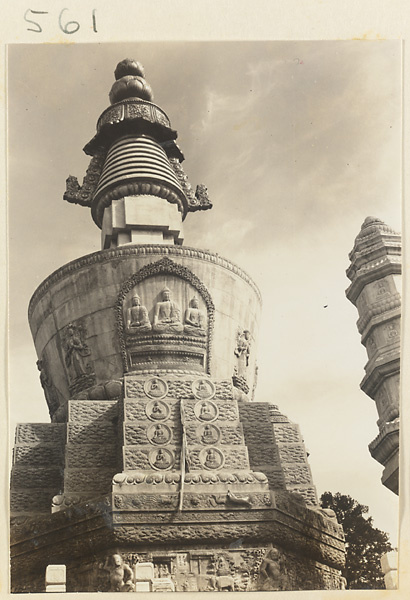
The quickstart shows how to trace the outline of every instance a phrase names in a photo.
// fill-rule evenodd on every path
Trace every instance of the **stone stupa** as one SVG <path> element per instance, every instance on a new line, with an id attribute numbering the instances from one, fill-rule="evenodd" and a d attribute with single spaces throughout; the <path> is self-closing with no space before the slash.
<path id="1" fill-rule="evenodd" d="M 344 535 L 332 512 L 320 510 L 300 429 L 270 403 L 252 400 L 256 381 L 256 348 L 261 304 L 260 292 L 250 277 L 230 261 L 204 250 L 183 246 L 183 221 L 188 213 L 212 208 L 206 188 L 199 184 L 194 193 L 182 168 L 183 156 L 166 113 L 156 105 L 140 64 L 128 58 L 117 65 L 109 106 L 99 118 L 95 137 L 83 148 L 92 158 L 81 186 L 75 177 L 68 177 L 65 200 L 90 208 L 93 219 L 102 232 L 102 250 L 75 260 L 55 271 L 36 289 L 29 305 L 29 319 L 51 423 L 18 425 L 16 435 L 11 490 L 11 552 L 12 592 L 69 591 L 224 591 L 336 589 L 343 588 Z"/>

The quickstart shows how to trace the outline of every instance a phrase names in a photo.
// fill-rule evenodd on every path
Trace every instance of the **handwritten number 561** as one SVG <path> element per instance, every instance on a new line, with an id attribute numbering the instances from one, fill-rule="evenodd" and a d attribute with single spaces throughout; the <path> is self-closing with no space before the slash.
<path id="1" fill-rule="evenodd" d="M 58 19 L 58 23 L 59 27 L 64 34 L 70 35 L 76 33 L 80 28 L 80 23 L 74 20 L 68 21 L 63 20 L 63 15 L 69 8 L 63 8 L 59 14 Z M 34 15 L 44 15 L 49 14 L 48 11 L 41 11 L 29 9 L 24 13 L 24 20 L 29 23 L 35 26 L 37 28 L 28 27 L 27 30 L 37 33 L 41 33 L 43 31 L 41 26 L 38 22 L 28 18 L 29 14 Z M 96 11 L 94 8 L 92 11 L 92 23 L 93 31 L 97 34 L 96 19 Z"/>

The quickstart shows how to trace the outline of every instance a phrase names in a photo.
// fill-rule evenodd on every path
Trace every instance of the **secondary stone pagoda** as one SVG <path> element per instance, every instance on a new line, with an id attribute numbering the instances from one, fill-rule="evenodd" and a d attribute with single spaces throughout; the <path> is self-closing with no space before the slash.
<path id="1" fill-rule="evenodd" d="M 360 384 L 363 391 L 375 401 L 379 419 L 377 423 L 380 432 L 369 445 L 369 450 L 373 458 L 383 465 L 382 483 L 398 495 L 399 487 L 399 414 L 400 392 L 400 336 L 401 300 L 401 236 L 378 218 L 368 217 L 363 224 L 349 256 L 351 264 L 347 271 L 347 277 L 352 281 L 346 293 L 349 300 L 357 307 L 359 314 L 357 325 L 362 343 L 366 348 L 369 359 L 365 367 L 365 376 Z"/>
<path id="2" fill-rule="evenodd" d="M 39 360 L 38 367 L 52 422 L 45 424 L 22 424 L 17 427 L 11 494 L 12 591 L 17 592 L 41 592 L 45 589 L 57 589 L 64 579 L 66 591 L 161 591 L 342 589 L 340 571 L 344 563 L 344 536 L 333 514 L 319 508 L 303 441 L 298 426 L 290 422 L 273 403 L 252 401 L 256 382 L 256 347 L 261 300 L 257 286 L 239 267 L 213 253 L 183 246 L 182 223 L 188 212 L 211 208 L 206 188 L 200 184 L 194 193 L 181 166 L 184 157 L 175 142 L 177 136 L 166 114 L 155 104 L 140 63 L 128 59 L 118 64 L 108 109 L 99 118 L 96 135 L 83 149 L 92 159 L 81 187 L 76 178 L 69 176 L 64 199 L 90 208 L 93 219 L 102 232 L 102 251 L 71 261 L 48 277 L 35 292 L 29 305 L 29 320 Z"/>

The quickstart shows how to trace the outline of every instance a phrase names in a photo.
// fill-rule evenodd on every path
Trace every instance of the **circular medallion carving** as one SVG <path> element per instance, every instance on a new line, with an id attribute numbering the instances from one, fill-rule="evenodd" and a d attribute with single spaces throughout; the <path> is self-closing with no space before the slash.
<path id="1" fill-rule="evenodd" d="M 152 400 L 146 404 L 146 414 L 149 419 L 153 421 L 164 421 L 169 417 L 170 413 L 170 407 L 164 402 L 160 400 Z"/>
<path id="2" fill-rule="evenodd" d="M 213 421 L 217 418 L 218 414 L 218 409 L 216 405 L 212 402 L 208 400 L 201 400 L 195 404 L 194 411 L 195 415 L 198 419 L 202 421 L 209 422 Z"/>
<path id="3" fill-rule="evenodd" d="M 149 454 L 149 461 L 151 465 L 154 469 L 161 470 L 168 470 L 174 465 L 175 459 L 173 452 L 167 449 L 163 448 L 152 450 Z"/>
<path id="4" fill-rule="evenodd" d="M 164 398 L 168 392 L 168 386 L 165 380 L 157 377 L 153 377 L 145 381 L 144 386 L 144 391 L 147 396 L 151 398 L 160 399 Z"/>
<path id="5" fill-rule="evenodd" d="M 198 399 L 204 399 L 202 400 L 210 399 L 214 396 L 216 391 L 215 386 L 213 382 L 207 379 L 200 378 L 192 381 L 192 389 L 194 396 Z"/>
<path id="6" fill-rule="evenodd" d="M 198 427 L 198 436 L 203 444 L 209 445 L 213 445 L 218 443 L 220 439 L 221 432 L 217 426 L 210 424 L 204 424 Z"/>
<path id="7" fill-rule="evenodd" d="M 223 453 L 219 449 L 214 447 L 205 448 L 199 452 L 199 459 L 202 465 L 205 469 L 212 470 L 218 469 L 222 467 L 224 463 L 224 457 Z"/>
<path id="8" fill-rule="evenodd" d="M 171 441 L 172 435 L 171 429 L 166 425 L 159 423 L 153 424 L 148 428 L 147 433 L 147 437 L 150 443 L 157 445 L 163 445 L 167 444 Z"/>

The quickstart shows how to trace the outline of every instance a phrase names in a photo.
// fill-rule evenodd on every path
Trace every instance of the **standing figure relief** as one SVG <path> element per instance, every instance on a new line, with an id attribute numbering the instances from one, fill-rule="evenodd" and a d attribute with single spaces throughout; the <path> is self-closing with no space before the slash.
<path id="1" fill-rule="evenodd" d="M 82 336 L 83 333 L 82 328 L 69 324 L 67 328 L 65 355 L 65 362 L 71 376 L 72 381 L 75 381 L 89 374 L 92 369 L 87 359 L 92 354 L 87 344 L 83 341 Z"/>

